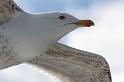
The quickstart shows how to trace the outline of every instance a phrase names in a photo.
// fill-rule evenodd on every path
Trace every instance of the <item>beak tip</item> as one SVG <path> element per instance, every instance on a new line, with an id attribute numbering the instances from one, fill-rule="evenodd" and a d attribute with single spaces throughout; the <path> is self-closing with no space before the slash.
<path id="1" fill-rule="evenodd" d="M 91 19 L 89 24 L 90 24 L 89 28 L 91 26 L 95 26 L 95 24 Z"/>
<path id="2" fill-rule="evenodd" d="M 95 26 L 95 24 L 91 25 L 94 26 Z"/>

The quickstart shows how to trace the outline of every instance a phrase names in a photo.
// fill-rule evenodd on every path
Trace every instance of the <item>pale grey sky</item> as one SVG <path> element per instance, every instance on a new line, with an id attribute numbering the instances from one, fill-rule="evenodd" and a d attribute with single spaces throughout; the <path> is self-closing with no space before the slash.
<path id="1" fill-rule="evenodd" d="M 45 8 L 39 3 L 39 0 L 31 0 L 32 2 L 27 3 L 22 0 L 15 0 L 17 1 L 21 1 L 20 4 L 26 11 L 26 6 L 29 13 L 30 12 L 34 10 L 35 11 L 33 12 L 37 12 L 49 11 L 50 12 L 55 10 L 56 11 L 63 11 L 71 14 L 81 19 L 85 19 L 89 18 L 94 20 L 96 25 L 92 28 L 80 28 L 72 32 L 59 41 L 65 44 L 79 49 L 88 51 L 96 53 L 106 58 L 109 64 L 111 69 L 113 82 L 124 82 L 124 77 L 123 79 L 124 73 L 124 62 L 123 58 L 124 50 L 124 26 L 123 22 L 124 16 L 124 1 L 122 0 L 103 0 L 105 1 L 93 0 L 91 3 L 90 0 L 84 0 L 84 2 L 80 2 L 83 0 L 79 0 L 79 2 L 77 0 L 60 0 L 61 4 L 59 8 L 57 9 L 50 9 L 50 11 Z M 46 74 L 48 73 L 42 72 L 43 73 L 38 72 L 29 66 L 25 64 L 24 64 L 17 66 L 0 71 L 0 81 L 3 82 L 23 82 L 27 81 L 32 82 L 51 82 L 51 80 L 53 80 L 52 82 L 59 82 L 58 80 L 54 80 L 55 78 L 50 75 Z M 40 5 L 41 8 L 35 10 L 35 8 L 39 7 L 39 5 Z M 55 1 L 55 2 L 52 2 L 52 5 L 56 3 L 60 3 Z M 46 3 L 50 1 L 48 0 L 44 0 L 46 1 Z M 40 4 L 37 6 L 35 5 L 38 4 Z M 42 0 L 40 0 L 40 2 L 42 2 Z M 81 3 L 83 3 L 82 4 L 78 4 Z M 82 5 L 84 4 L 85 2 L 85 5 Z M 24 0 L 27 1 L 29 0 Z"/>

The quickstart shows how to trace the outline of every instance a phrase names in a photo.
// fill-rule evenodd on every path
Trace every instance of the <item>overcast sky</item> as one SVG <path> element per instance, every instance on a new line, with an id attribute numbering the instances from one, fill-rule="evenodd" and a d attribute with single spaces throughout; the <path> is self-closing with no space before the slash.
<path id="1" fill-rule="evenodd" d="M 124 82 L 124 58 L 124 26 L 123 22 L 124 16 L 124 0 L 53 0 L 16 0 L 16 1 L 20 7 L 24 9 L 25 11 L 34 13 L 40 13 L 47 12 L 60 11 L 72 14 L 74 16 L 80 19 L 90 19 L 94 20 L 95 24 L 95 26 L 91 28 L 80 28 L 70 33 L 59 41 L 60 42 L 67 45 L 83 50 L 88 51 L 99 54 L 106 58 L 109 64 L 111 69 L 113 82 Z M 26 64 L 24 64 L 17 66 L 13 67 L 0 71 L 0 81 L 3 82 L 26 82 L 24 81 L 33 82 L 59 82 L 59 80 L 55 80 L 55 77 L 52 76 L 42 71 L 42 73 L 41 73 L 35 70 L 37 69 L 32 69 L 32 67 Z"/>

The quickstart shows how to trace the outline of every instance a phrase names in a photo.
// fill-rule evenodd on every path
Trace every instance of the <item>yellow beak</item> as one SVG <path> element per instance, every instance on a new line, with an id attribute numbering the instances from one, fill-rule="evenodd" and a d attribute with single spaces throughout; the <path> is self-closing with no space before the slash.
<path id="1" fill-rule="evenodd" d="M 69 23 L 67 24 L 74 24 L 79 27 L 87 27 L 94 26 L 95 25 L 93 21 L 91 20 L 80 20 L 75 22 Z"/>

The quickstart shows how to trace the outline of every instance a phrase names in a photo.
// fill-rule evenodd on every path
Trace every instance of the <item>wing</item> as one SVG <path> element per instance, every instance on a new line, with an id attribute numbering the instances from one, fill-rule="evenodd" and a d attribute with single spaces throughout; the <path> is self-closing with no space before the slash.
<path id="1" fill-rule="evenodd" d="M 23 12 L 14 2 L 13 0 L 0 0 L 0 25 L 5 23 L 9 21 L 11 19 L 16 15 L 20 13 L 21 12 Z"/>
<path id="2" fill-rule="evenodd" d="M 49 72 L 54 74 L 56 76 L 62 79 L 63 81 L 64 82 L 111 82 L 111 76 L 109 66 L 105 59 L 101 56 L 88 52 L 79 50 L 63 45 L 59 43 L 56 43 L 56 44 L 44 54 L 40 55 L 40 56 L 35 58 L 29 62 L 28 63 L 38 67 L 39 68 L 43 68 Z"/>
<path id="3" fill-rule="evenodd" d="M 0 31 L 0 70 L 3 69 L 7 68 L 14 65 L 20 64 L 18 60 L 17 61 L 17 57 L 16 57 L 12 54 L 15 54 L 13 48 L 9 45 L 8 38 L 7 38 L 3 35 L 2 35 Z"/>
<path id="4" fill-rule="evenodd" d="M 3 69 L 7 68 L 11 66 L 19 64 L 19 62 L 18 62 L 16 57 L 13 56 L 14 52 L 13 54 L 13 49 L 9 46 L 8 39 L 8 38 L 3 35 L 2 34 L 0 29 L 0 70 Z M 8 22 L 10 20 L 15 16 L 23 11 L 11 0 L 0 0 L 0 25 L 1 25 Z"/>

